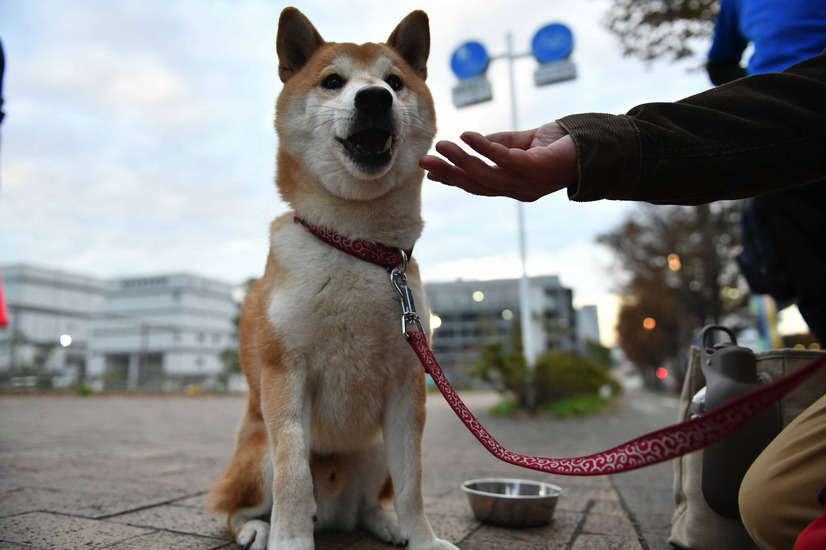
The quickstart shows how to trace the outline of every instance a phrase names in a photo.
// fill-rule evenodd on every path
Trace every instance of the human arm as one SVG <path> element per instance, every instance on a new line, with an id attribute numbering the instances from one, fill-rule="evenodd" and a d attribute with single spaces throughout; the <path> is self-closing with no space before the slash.
<path id="1" fill-rule="evenodd" d="M 535 154 L 544 160 L 541 170 L 524 179 L 521 175 L 530 165 L 487 166 L 479 159 L 471 160 L 458 147 L 441 141 L 436 148 L 449 162 L 428 155 L 419 162 L 434 180 L 460 187 L 476 194 L 536 198 L 565 186 L 572 201 L 586 201 L 603 199 L 632 200 L 676 204 L 697 204 L 723 199 L 741 198 L 826 178 L 826 52 L 779 73 L 750 76 L 673 103 L 654 103 L 637 106 L 626 115 L 591 113 L 563 117 L 557 122 L 571 137 L 559 136 L 559 155 Z M 512 133 L 511 150 L 532 151 Z M 485 155 L 491 147 L 482 142 L 468 141 L 470 146 L 481 145 L 480 154 Z M 529 158 L 514 151 L 517 161 Z M 576 146 L 573 159 L 570 154 L 571 141 Z M 577 174 L 571 179 L 570 172 L 575 165 Z M 548 147 L 538 142 L 534 147 Z"/>
<path id="2" fill-rule="evenodd" d="M 637 106 L 625 115 L 572 115 L 559 121 L 572 135 L 577 147 L 579 168 L 578 185 L 567 188 L 570 199 L 584 201 L 604 198 L 674 204 L 698 204 L 716 200 L 744 198 L 784 188 L 826 179 L 826 52 L 782 72 L 750 76 L 706 91 L 674 103 L 654 103 Z"/>

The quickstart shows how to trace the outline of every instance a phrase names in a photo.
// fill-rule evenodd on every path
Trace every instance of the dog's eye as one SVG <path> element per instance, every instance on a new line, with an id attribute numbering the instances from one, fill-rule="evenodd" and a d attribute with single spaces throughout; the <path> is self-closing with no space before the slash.
<path id="1" fill-rule="evenodd" d="M 387 84 L 395 91 L 400 91 L 403 87 L 403 83 L 400 77 L 396 75 L 390 75 L 386 80 Z"/>
<path id="2" fill-rule="evenodd" d="M 329 90 L 335 90 L 339 89 L 343 87 L 345 83 L 344 79 L 337 74 L 333 74 L 324 78 L 321 84 L 322 87 Z"/>

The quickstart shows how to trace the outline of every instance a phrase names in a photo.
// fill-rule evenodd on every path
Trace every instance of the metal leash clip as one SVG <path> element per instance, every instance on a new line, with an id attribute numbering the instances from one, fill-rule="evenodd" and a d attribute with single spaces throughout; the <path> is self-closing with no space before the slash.
<path id="1" fill-rule="evenodd" d="M 390 279 L 399 294 L 402 310 L 401 327 L 402 325 L 402 333 L 405 337 L 409 337 L 407 329 L 408 325 L 415 325 L 418 330 L 423 332 L 423 327 L 420 319 L 416 311 L 412 292 L 407 283 L 407 279 L 405 271 L 408 261 L 405 252 L 400 250 L 403 261 L 402 265 L 391 270 L 390 275 Z"/>

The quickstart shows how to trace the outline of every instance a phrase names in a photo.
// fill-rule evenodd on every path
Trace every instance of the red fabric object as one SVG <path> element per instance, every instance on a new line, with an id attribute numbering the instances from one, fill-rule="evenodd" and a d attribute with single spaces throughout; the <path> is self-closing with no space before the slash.
<path id="1" fill-rule="evenodd" d="M 775 382 L 743 395 L 701 416 L 648 434 L 608 450 L 588 456 L 569 458 L 556 458 L 534 457 L 516 454 L 506 449 L 484 428 L 461 400 L 446 378 L 428 345 L 425 334 L 420 331 L 408 331 L 408 341 L 425 369 L 458 417 L 489 452 L 504 462 L 526 468 L 559 475 L 588 476 L 612 474 L 636 469 L 666 461 L 703 448 L 721 439 L 736 430 L 756 414 L 767 407 L 792 390 L 826 363 L 826 353 L 819 357 L 798 371 Z"/>
<path id="2" fill-rule="evenodd" d="M 792 550 L 821 550 L 826 549 L 826 511 L 820 517 L 807 526 L 798 537 Z M 822 505 L 826 504 L 826 484 L 820 488 L 818 495 L 818 502 Z"/>
<path id="3" fill-rule="evenodd" d="M 294 221 L 300 224 L 318 238 L 339 250 L 364 261 L 390 269 L 401 266 L 405 267 L 412 254 L 412 250 L 404 251 L 405 257 L 400 249 L 387 246 L 382 244 L 356 239 L 350 239 L 326 228 L 308 222 L 295 214 Z"/>
<path id="4" fill-rule="evenodd" d="M 802 531 L 795 543 L 793 550 L 822 550 L 826 549 L 826 511 L 824 514 L 814 521 Z"/>
<path id="5" fill-rule="evenodd" d="M 8 315 L 3 293 L 2 282 L 2 273 L 0 273 L 0 327 L 4 327 L 8 325 Z"/>

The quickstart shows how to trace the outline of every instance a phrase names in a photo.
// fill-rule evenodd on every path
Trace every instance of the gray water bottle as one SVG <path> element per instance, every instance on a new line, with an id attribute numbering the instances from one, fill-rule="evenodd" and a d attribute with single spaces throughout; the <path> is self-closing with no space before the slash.
<path id="1" fill-rule="evenodd" d="M 729 436 L 703 450 L 702 490 L 706 501 L 715 512 L 725 517 L 736 519 L 740 518 L 738 503 L 739 488 L 746 472 L 756 458 L 780 431 L 781 427 L 780 415 L 777 406 L 771 406 L 757 415 Z M 709 325 L 702 330 L 700 336 L 702 369 L 706 379 L 705 410 L 710 411 L 741 395 L 758 388 L 765 383 L 758 376 L 756 369 L 756 356 L 750 349 L 738 346 L 733 332 L 724 326 Z M 709 346 L 707 340 L 712 333 L 720 331 L 727 333 L 732 341 Z"/>

